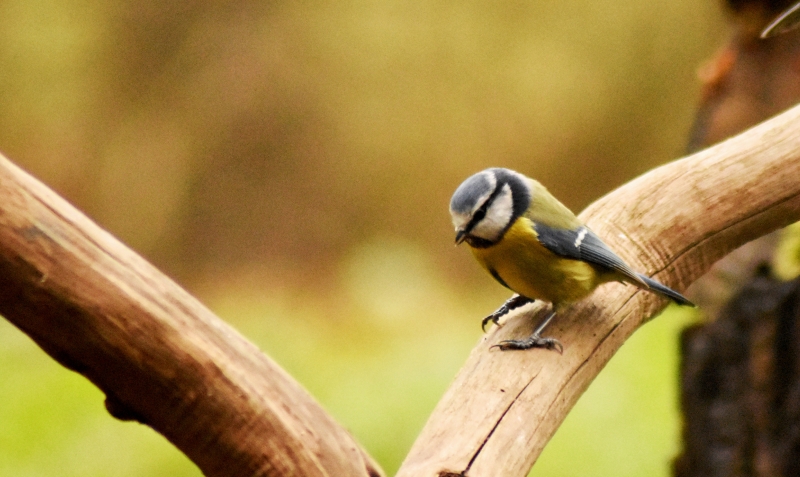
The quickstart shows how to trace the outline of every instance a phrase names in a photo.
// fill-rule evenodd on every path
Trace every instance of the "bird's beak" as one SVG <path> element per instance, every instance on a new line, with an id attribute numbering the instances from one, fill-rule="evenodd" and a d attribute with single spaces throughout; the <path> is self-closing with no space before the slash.
<path id="1" fill-rule="evenodd" d="M 465 240 L 466 236 L 466 231 L 462 229 L 458 229 L 456 232 L 455 242 L 455 246 L 460 244 Z"/>

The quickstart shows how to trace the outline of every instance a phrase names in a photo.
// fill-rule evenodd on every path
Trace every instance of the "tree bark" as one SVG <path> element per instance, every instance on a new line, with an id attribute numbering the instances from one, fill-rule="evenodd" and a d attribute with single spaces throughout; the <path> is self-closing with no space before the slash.
<path id="1" fill-rule="evenodd" d="M 543 308 L 539 306 L 513 313 L 502 328 L 491 330 L 476 347 L 426 425 L 397 476 L 524 476 L 575 402 L 615 352 L 636 329 L 666 306 L 666 301 L 654 295 L 618 284 L 609 284 L 556 319 L 547 332 L 561 340 L 565 347 L 563 356 L 550 351 L 502 352 L 490 348 L 501 340 L 528 336 L 535 321 L 529 317 Z M 595 202 L 580 217 L 631 265 L 681 291 L 708 270 L 715 261 L 742 244 L 800 219 L 800 106 L 716 146 L 647 173 Z"/>
<path id="2" fill-rule="evenodd" d="M 86 376 L 106 394 L 106 408 L 117 418 L 138 420 L 164 435 L 209 476 L 380 476 L 382 471 L 343 428 L 336 423 L 288 374 L 190 295 L 39 182 L 0 156 L 0 313 L 29 336 L 51 356 L 66 367 Z"/>
<path id="3" fill-rule="evenodd" d="M 722 476 L 731 477 L 790 477 L 800 475 L 800 341 L 800 279 L 784 283 L 769 276 L 769 270 L 763 269 L 734 297 L 715 321 L 689 328 L 682 334 L 681 399 L 684 416 L 684 449 L 674 465 L 676 477 Z"/>

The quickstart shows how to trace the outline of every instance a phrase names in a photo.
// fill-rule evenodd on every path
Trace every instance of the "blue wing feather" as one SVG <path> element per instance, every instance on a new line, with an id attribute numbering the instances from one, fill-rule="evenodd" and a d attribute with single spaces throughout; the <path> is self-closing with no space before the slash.
<path id="1" fill-rule="evenodd" d="M 581 226 L 573 230 L 558 229 L 539 223 L 535 223 L 534 228 L 542 245 L 553 253 L 562 257 L 583 261 L 604 269 L 617 272 L 621 274 L 632 282 L 643 288 L 649 288 L 648 284 L 628 265 L 617 255 L 593 232 L 585 226 Z"/>

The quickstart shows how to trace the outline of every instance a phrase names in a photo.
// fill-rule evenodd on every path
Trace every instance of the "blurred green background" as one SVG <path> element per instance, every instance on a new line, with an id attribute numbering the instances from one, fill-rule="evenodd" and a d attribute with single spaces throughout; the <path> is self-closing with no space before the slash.
<path id="1" fill-rule="evenodd" d="M 639 174 L 682 154 L 700 91 L 694 71 L 727 37 L 723 8 L 714 0 L 507 2 L 193 2 L 0 0 L 0 151 L 42 180 L 195 294 L 280 363 L 359 439 L 390 475 L 395 472 L 433 407 L 481 335 L 479 321 L 509 295 L 478 268 L 466 250 L 454 247 L 447 205 L 451 193 L 465 177 L 489 165 L 511 167 L 539 179 L 574 210 Z M 0 320 L 0 476 L 198 476 L 197 468 L 155 432 L 139 424 L 116 422 L 104 412 L 101 393 L 80 376 L 59 367 L 14 327 Z M 632 337 L 589 389 L 543 454 L 531 475 L 572 476 L 667 476 L 680 439 L 677 403 L 677 332 L 694 317 L 673 308 Z"/>

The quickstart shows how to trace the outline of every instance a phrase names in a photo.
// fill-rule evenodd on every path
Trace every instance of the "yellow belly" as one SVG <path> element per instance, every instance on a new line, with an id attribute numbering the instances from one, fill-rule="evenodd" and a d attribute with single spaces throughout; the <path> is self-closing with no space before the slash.
<path id="1" fill-rule="evenodd" d="M 535 239 L 536 235 L 529 220 L 521 217 L 507 232 L 500 242 L 488 248 L 472 248 L 473 255 L 485 269 L 500 279 L 513 291 L 528 298 L 543 300 L 559 305 L 565 305 L 579 300 L 590 294 L 602 280 L 592 266 L 582 261 L 562 258 L 549 251 Z"/>

